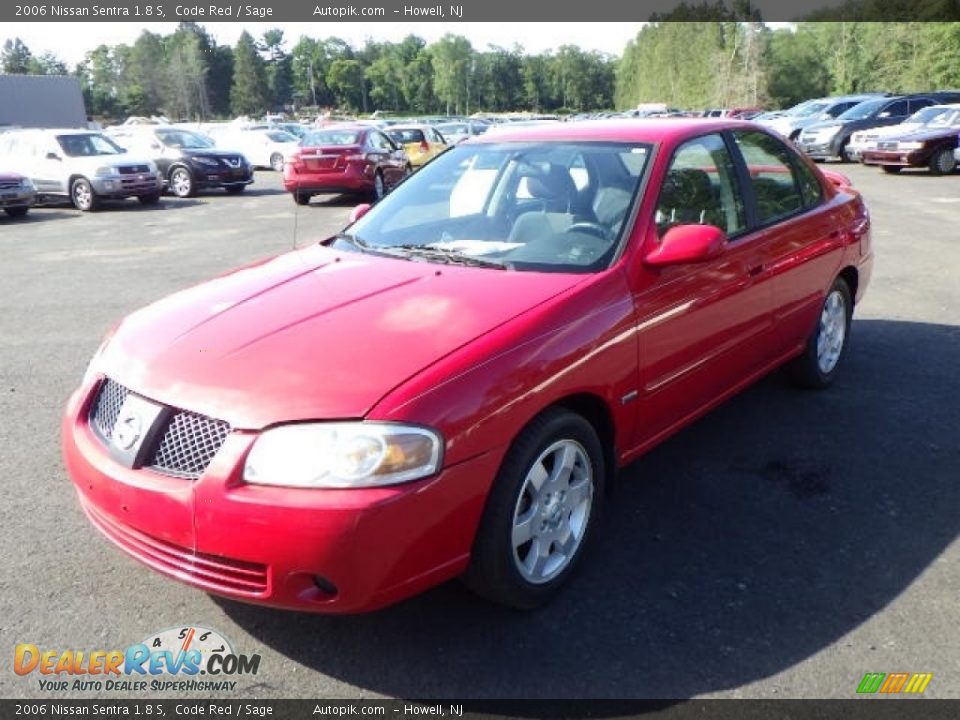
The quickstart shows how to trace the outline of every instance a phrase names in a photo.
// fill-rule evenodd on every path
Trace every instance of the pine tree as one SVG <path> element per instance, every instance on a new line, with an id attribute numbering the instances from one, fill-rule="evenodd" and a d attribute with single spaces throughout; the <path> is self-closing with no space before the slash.
<path id="1" fill-rule="evenodd" d="M 264 61 L 259 54 L 254 40 L 248 32 L 244 31 L 240 36 L 234 51 L 234 64 L 233 83 L 231 93 L 231 105 L 233 113 L 237 115 L 258 115 L 263 113 L 268 106 L 269 90 Z"/>

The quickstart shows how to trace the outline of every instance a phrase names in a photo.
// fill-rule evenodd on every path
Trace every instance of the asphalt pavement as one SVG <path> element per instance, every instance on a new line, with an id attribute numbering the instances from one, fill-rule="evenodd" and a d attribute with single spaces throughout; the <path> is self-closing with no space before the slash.
<path id="1" fill-rule="evenodd" d="M 258 674 L 239 678 L 235 696 L 285 698 L 822 698 L 850 698 L 866 672 L 932 672 L 926 697 L 960 697 L 960 442 L 960 176 L 884 175 L 874 168 L 841 166 L 865 195 L 872 213 L 877 261 L 871 287 L 856 314 L 850 350 L 835 387 L 825 392 L 798 391 L 773 374 L 625 469 L 603 519 L 602 532 L 575 581 L 552 605 L 530 614 L 487 605 L 454 582 L 386 610 L 366 616 L 330 617 L 262 609 L 212 597 L 158 575 L 117 551 L 92 528 L 79 508 L 59 455 L 59 421 L 63 406 L 109 326 L 137 307 L 242 264 L 322 238 L 344 224 L 354 201 L 318 198 L 298 209 L 272 173 L 257 173 L 256 184 L 238 198 L 212 192 L 191 200 L 165 199 L 154 209 L 130 201 L 90 215 L 63 208 L 37 209 L 21 222 L 0 217 L 0 651 L 0 697 L 146 697 L 132 692 L 42 692 L 36 675 L 17 676 L 10 663 L 16 643 L 87 651 L 125 648 L 164 628 L 197 625 L 220 630 L 239 652 L 262 655 Z"/>

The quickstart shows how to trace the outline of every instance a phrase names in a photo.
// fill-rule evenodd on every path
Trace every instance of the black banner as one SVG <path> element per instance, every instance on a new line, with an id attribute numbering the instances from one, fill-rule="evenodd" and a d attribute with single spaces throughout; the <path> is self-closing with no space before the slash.
<path id="1" fill-rule="evenodd" d="M 583 718 L 643 718 L 651 720 L 808 720 L 955 720 L 960 714 L 960 700 L 904 700 L 863 698 L 855 700 L 661 700 L 627 701 L 607 700 L 585 701 L 488 700 L 478 701 L 424 700 L 173 700 L 38 700 L 28 701 L 0 700 L 0 717 L 45 720 L 84 717 L 197 718 L 218 717 L 245 720 L 280 718 L 284 720 L 307 720 L 321 718 L 437 718 L 458 719 L 535 718 L 542 720 L 573 720 Z"/>
<path id="2" fill-rule="evenodd" d="M 751 2 L 707 2 L 703 0 L 633 0 L 592 0 L 588 3 L 572 0 L 517 3 L 506 0 L 352 0 L 138 0 L 25 0 L 0 4 L 0 22 L 178 22 L 182 21 L 251 23 L 258 22 L 462 22 L 499 21 L 522 22 L 567 21 L 726 20 L 732 15 L 747 20 L 781 21 L 808 20 L 942 21 L 960 19 L 960 4 L 953 2 L 929 3 L 907 3 L 894 0 L 795 0 L 787 4 L 777 0 L 755 0 Z"/>

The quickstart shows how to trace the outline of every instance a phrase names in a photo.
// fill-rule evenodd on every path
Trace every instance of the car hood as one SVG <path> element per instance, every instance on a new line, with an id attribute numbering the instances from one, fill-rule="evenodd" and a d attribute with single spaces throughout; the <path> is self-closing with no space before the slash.
<path id="1" fill-rule="evenodd" d="M 906 132 L 885 138 L 891 140 L 922 141 L 956 138 L 960 131 L 960 127 L 956 127 L 930 128 L 922 127 L 911 132 Z"/>
<path id="2" fill-rule="evenodd" d="M 189 148 L 178 151 L 185 156 L 195 157 L 199 156 L 225 158 L 226 157 L 234 157 L 244 154 L 238 150 L 229 150 L 217 148 Z"/>
<path id="3" fill-rule="evenodd" d="M 516 272 L 418 262 L 336 251 L 317 245 L 251 266 L 179 293 L 137 311 L 122 322 L 93 368 L 146 397 L 225 420 L 235 427 L 253 429 L 292 420 L 363 417 L 381 397 L 428 366 L 499 325 L 585 280 L 585 275 Z"/>

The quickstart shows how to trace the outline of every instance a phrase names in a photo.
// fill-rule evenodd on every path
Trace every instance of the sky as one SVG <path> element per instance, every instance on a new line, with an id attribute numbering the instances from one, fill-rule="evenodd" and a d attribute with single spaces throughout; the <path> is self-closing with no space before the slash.
<path id="1" fill-rule="evenodd" d="M 379 41 L 398 41 L 411 32 L 432 42 L 449 32 L 467 37 L 475 48 L 484 50 L 489 43 L 507 47 L 519 44 L 529 53 L 541 53 L 566 44 L 574 44 L 585 50 L 594 50 L 620 55 L 628 41 L 636 36 L 644 23 L 605 22 L 575 23 L 370 23 L 222 23 L 201 23 L 219 44 L 234 45 L 244 28 L 256 38 L 269 28 L 278 27 L 284 30 L 289 50 L 301 35 L 316 37 L 339 36 L 355 46 L 361 46 L 367 38 Z M 96 22 L 71 23 L 47 22 L 24 22 L 20 23 L 4 23 L 0 28 L 0 44 L 13 37 L 20 37 L 35 56 L 50 50 L 71 67 L 84 58 L 85 53 L 99 45 L 132 44 L 144 28 L 163 35 L 175 31 L 177 23 L 165 22 L 150 23 Z"/>

